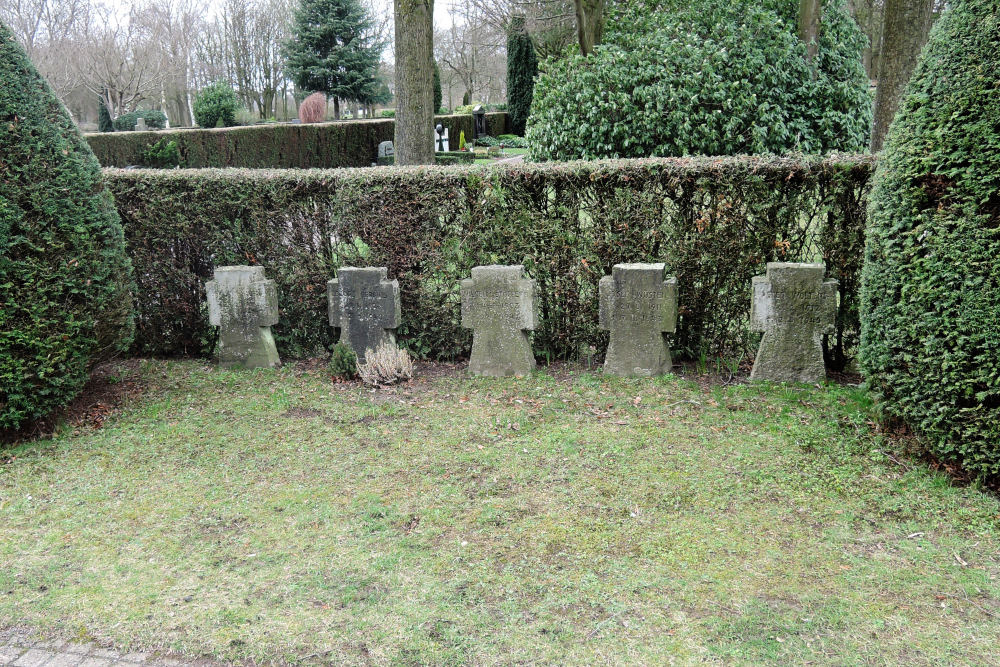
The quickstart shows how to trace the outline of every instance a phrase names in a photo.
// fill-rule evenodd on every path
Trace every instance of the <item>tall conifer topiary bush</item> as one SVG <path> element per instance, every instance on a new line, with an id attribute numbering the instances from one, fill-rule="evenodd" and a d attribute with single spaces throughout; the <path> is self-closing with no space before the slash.
<path id="1" fill-rule="evenodd" d="M 104 186 L 99 164 L 54 92 L 37 72 L 6 26 L 0 23 L 0 430 L 17 428 L 68 403 L 79 393 L 93 365 L 128 347 L 133 335 L 130 264 L 125 253 L 124 235 L 111 196 Z"/>
<path id="2" fill-rule="evenodd" d="M 439 67 L 436 61 L 434 62 L 433 79 L 433 101 L 434 113 L 436 114 L 440 111 L 443 97 L 440 73 Z"/>
<path id="3" fill-rule="evenodd" d="M 99 132 L 113 132 L 114 130 L 113 121 L 103 95 L 99 97 L 98 122 L 98 128 Z"/>
<path id="4" fill-rule="evenodd" d="M 870 203 L 865 266 L 863 274 L 861 360 L 869 382 L 888 414 L 901 418 L 922 435 L 930 451 L 939 457 L 961 462 L 967 469 L 986 476 L 1000 475 L 1000 73 L 1000 5 L 994 0 L 957 0 L 933 29 L 889 132 L 877 172 Z"/>
<path id="5" fill-rule="evenodd" d="M 524 135 L 533 95 L 535 77 L 538 70 L 537 58 L 532 41 L 525 28 L 525 20 L 522 15 L 512 19 L 508 36 L 507 51 L 507 67 L 508 109 L 512 132 L 520 137 Z"/>

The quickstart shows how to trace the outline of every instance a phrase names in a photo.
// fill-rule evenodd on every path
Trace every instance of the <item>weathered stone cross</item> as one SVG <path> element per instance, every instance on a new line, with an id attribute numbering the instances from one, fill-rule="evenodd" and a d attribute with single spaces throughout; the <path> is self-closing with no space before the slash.
<path id="1" fill-rule="evenodd" d="M 210 324 L 220 327 L 218 349 L 220 365 L 224 367 L 267 368 L 278 366 L 280 362 L 270 327 L 278 322 L 277 290 L 274 281 L 265 278 L 263 266 L 227 266 L 215 268 L 214 280 L 207 282 L 206 287 Z"/>
<path id="2" fill-rule="evenodd" d="M 611 276 L 603 277 L 599 284 L 600 301 L 599 322 L 601 329 L 610 331 L 610 342 L 604 364 L 604 373 L 625 376 L 651 376 L 670 372 L 672 364 L 669 349 L 663 333 L 675 332 L 677 317 L 677 282 L 675 277 L 665 279 L 665 265 L 661 263 L 649 264 L 614 264 Z"/>
<path id="3" fill-rule="evenodd" d="M 341 267 L 338 271 L 338 278 L 328 281 L 328 305 L 330 325 L 341 329 L 340 342 L 350 346 L 360 361 L 364 362 L 367 350 L 375 350 L 383 343 L 395 344 L 395 328 L 399 326 L 401 317 L 399 286 L 397 280 L 387 281 L 387 269 L 383 267 Z"/>
<path id="4" fill-rule="evenodd" d="M 753 331 L 764 332 L 752 371 L 750 379 L 791 382 L 815 383 L 826 377 L 822 349 L 822 335 L 835 332 L 838 280 L 824 280 L 825 266 L 821 264 L 767 263 L 766 276 L 753 277 L 753 298 L 751 308 L 751 324 Z"/>
<path id="5" fill-rule="evenodd" d="M 492 376 L 525 375 L 535 369 L 535 361 L 526 332 L 535 329 L 537 320 L 535 296 L 535 281 L 523 277 L 523 265 L 508 266 L 481 266 L 472 268 L 472 277 L 461 282 L 462 309 L 462 327 L 473 329 L 473 345 L 469 368 L 473 374 Z"/>

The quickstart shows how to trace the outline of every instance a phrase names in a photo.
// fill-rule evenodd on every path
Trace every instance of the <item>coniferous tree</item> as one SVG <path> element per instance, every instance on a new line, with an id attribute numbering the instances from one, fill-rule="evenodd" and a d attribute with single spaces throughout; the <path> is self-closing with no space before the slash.
<path id="1" fill-rule="evenodd" d="M 358 0 L 303 0 L 295 12 L 290 39 L 284 44 L 285 71 L 299 90 L 323 92 L 333 99 L 335 117 L 340 119 L 340 100 L 367 102 L 374 88 L 382 46 L 372 35 L 372 19 Z"/>
<path id="2" fill-rule="evenodd" d="M 111 117 L 110 112 L 106 104 L 104 94 L 99 97 L 99 101 L 98 128 L 99 132 L 113 132 L 114 130 L 113 121 Z"/>
<path id="3" fill-rule="evenodd" d="M 537 59 L 532 41 L 525 28 L 525 20 L 523 16 L 512 18 L 507 47 L 507 91 L 508 110 L 513 133 L 520 136 L 524 135 L 533 95 L 534 81 L 537 71 Z"/>
<path id="4" fill-rule="evenodd" d="M 1000 5 L 994 0 L 956 0 L 933 27 L 888 132 L 873 182 L 869 203 L 862 291 L 860 359 L 869 388 L 876 394 L 886 415 L 900 418 L 921 436 L 922 443 L 938 458 L 959 461 L 968 472 L 996 478 L 1000 475 L 1000 266 L 1000 99 L 996 78 L 1000 67 Z"/>
<path id="5" fill-rule="evenodd" d="M 106 189 L 99 163 L 65 108 L 5 25 L 0 22 L 0 118 L 6 119 L 0 135 L 0 366 L 0 430 L 18 428 L 67 404 L 80 392 L 93 366 L 127 348 L 133 337 L 131 265 L 127 256 L 122 228 L 111 194 Z"/>
<path id="6" fill-rule="evenodd" d="M 433 75 L 433 98 L 434 114 L 438 113 L 441 107 L 442 101 L 442 91 L 440 74 L 440 70 L 438 65 L 435 60 Z"/>

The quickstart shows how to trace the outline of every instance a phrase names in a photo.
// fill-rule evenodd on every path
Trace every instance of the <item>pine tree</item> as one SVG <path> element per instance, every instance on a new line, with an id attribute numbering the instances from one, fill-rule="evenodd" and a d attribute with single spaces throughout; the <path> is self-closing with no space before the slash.
<path id="1" fill-rule="evenodd" d="M 300 91 L 323 92 L 333 99 L 335 117 L 340 119 L 340 100 L 367 102 L 374 88 L 382 46 L 372 35 L 373 21 L 358 0 L 303 0 L 294 14 L 291 39 L 284 44 L 285 71 Z"/>
<path id="2" fill-rule="evenodd" d="M 105 96 L 103 95 L 99 97 L 98 128 L 99 132 L 114 132 L 113 122 L 105 100 Z"/>
<path id="3" fill-rule="evenodd" d="M 131 264 L 126 254 L 124 235 L 112 197 L 105 187 L 99 163 L 63 105 L 6 27 L 0 22 L 0 118 L 6 119 L 0 135 L 0 366 L 0 430 L 18 428 L 65 405 L 80 392 L 93 365 L 128 347 L 133 336 Z"/>
<path id="4" fill-rule="evenodd" d="M 434 114 L 438 113 L 441 107 L 442 101 L 442 91 L 440 74 L 440 70 L 438 65 L 435 60 L 433 75 L 433 96 Z"/>
<path id="5" fill-rule="evenodd" d="M 533 95 L 534 81 L 537 71 L 537 59 L 532 41 L 525 28 L 525 20 L 523 16 L 512 18 L 507 45 L 507 62 L 508 110 L 513 133 L 520 136 L 524 135 Z"/>

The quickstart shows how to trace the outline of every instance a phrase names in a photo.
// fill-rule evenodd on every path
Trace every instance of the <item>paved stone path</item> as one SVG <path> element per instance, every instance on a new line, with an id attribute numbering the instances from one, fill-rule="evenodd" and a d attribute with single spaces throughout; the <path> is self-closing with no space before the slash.
<path id="1" fill-rule="evenodd" d="M 202 659 L 196 660 L 180 659 L 147 653 L 135 653 L 123 654 L 113 650 L 100 648 L 93 644 L 68 642 L 56 640 L 43 640 L 29 630 L 22 629 L 0 630 L 0 665 L 9 665 L 13 667 L 135 667 L 140 665 L 148 667 L 200 667 L 216 664 Z"/>

